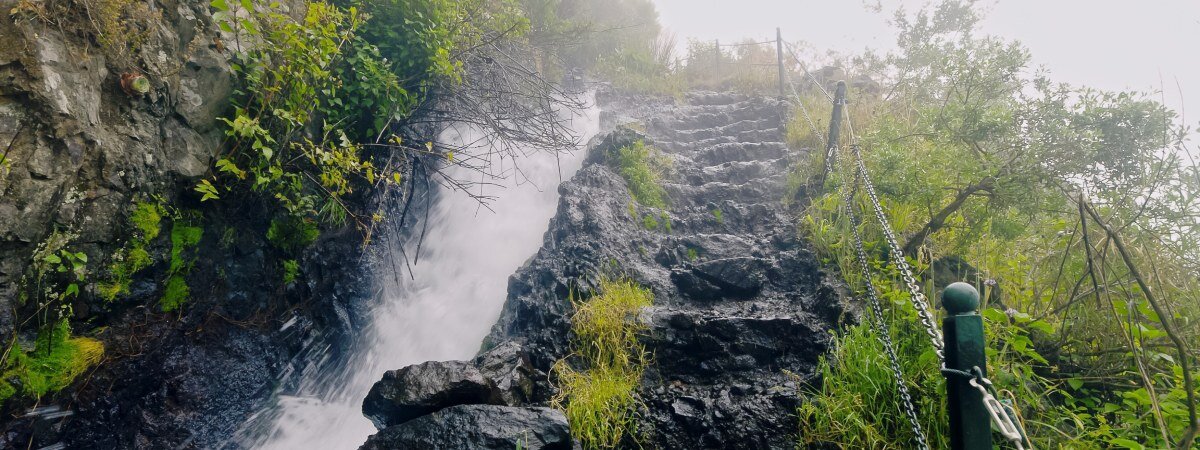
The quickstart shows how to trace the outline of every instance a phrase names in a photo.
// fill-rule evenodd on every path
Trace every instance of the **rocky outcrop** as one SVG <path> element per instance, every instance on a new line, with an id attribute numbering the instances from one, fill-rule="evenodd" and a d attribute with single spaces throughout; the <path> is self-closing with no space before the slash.
<path id="1" fill-rule="evenodd" d="M 15 299 L 16 284 L 30 262 L 32 249 L 56 227 L 79 232 L 78 248 L 100 260 L 125 236 L 122 224 L 135 195 L 159 194 L 174 199 L 177 186 L 190 185 L 206 171 L 224 136 L 215 121 L 228 105 L 234 78 L 226 57 L 217 50 L 206 2 L 162 1 L 161 19 L 155 20 L 140 45 L 139 55 L 153 55 L 138 61 L 151 85 L 146 95 L 129 95 L 120 89 L 120 76 L 139 70 L 114 62 L 74 29 L 8 14 L 16 2 L 0 3 L 0 69 L 0 146 L 6 161 L 0 171 L 0 299 Z M 7 334 L 13 329 L 8 305 L 0 309 L 0 333 Z"/>
<path id="2" fill-rule="evenodd" d="M 545 379 L 544 375 L 532 367 L 526 354 L 515 343 L 507 343 L 484 353 L 472 361 L 430 361 L 387 372 L 372 388 L 363 402 L 363 413 L 381 430 L 455 405 L 484 404 L 516 406 L 527 403 L 534 388 L 535 379 Z"/>
<path id="3" fill-rule="evenodd" d="M 782 143 L 785 106 L 775 100 L 730 94 L 691 94 L 683 106 L 618 98 L 603 103 L 609 124 L 636 121 L 646 124 L 644 133 L 621 127 L 592 146 L 583 169 L 561 185 L 559 211 L 549 226 L 542 249 L 511 278 L 504 311 L 485 342 L 485 348 L 520 348 L 530 356 L 533 389 L 524 404 L 545 405 L 555 391 L 545 378 L 554 362 L 570 354 L 571 291 L 593 289 L 601 275 L 627 276 L 654 292 L 655 303 L 640 316 L 649 328 L 642 340 L 653 356 L 638 393 L 644 407 L 639 416 L 639 436 L 631 436 L 629 443 L 651 448 L 794 448 L 794 412 L 799 403 L 798 388 L 813 376 L 818 357 L 825 352 L 833 328 L 853 312 L 847 310 L 840 284 L 822 270 L 814 254 L 799 237 L 791 214 L 783 202 L 788 172 L 807 155 Z M 671 203 L 665 212 L 639 206 L 630 198 L 627 185 L 612 165 L 615 151 L 640 139 L 662 150 L 671 162 L 664 184 Z M 411 429 L 422 425 L 418 418 L 403 424 Z"/>
<path id="4" fill-rule="evenodd" d="M 483 377 L 482 373 L 471 364 L 460 361 L 438 362 L 431 361 L 386 372 L 381 380 L 374 385 L 364 401 L 363 412 L 380 429 L 399 424 L 436 411 L 448 406 L 468 404 L 493 404 L 499 401 L 493 381 Z"/>
<path id="5" fill-rule="evenodd" d="M 0 0 L 0 185 L 0 335 L 12 336 L 17 283 L 29 264 L 35 247 L 56 229 L 78 233 L 70 248 L 89 255 L 88 280 L 71 306 L 73 331 L 105 342 L 105 361 L 57 396 L 42 398 L 42 404 L 60 404 L 60 412 L 24 416 L 22 411 L 3 411 L 10 418 L 0 425 L 0 448 L 37 448 L 63 444 L 70 448 L 219 448 L 280 383 L 290 383 L 291 363 L 309 347 L 330 348 L 334 362 L 346 330 L 361 327 L 358 300 L 366 297 L 364 271 L 353 268 L 365 258 L 360 234 L 351 229 L 330 230 L 302 255 L 283 255 L 268 243 L 264 234 L 270 219 L 263 205 L 232 202 L 200 202 L 191 188 L 207 172 L 225 137 L 217 118 L 226 113 L 235 80 L 207 1 L 159 0 L 145 16 L 120 18 L 140 28 L 133 60 L 117 61 L 82 28 L 52 23 L 16 11 L 17 1 Z M 155 263 L 137 274 L 127 294 L 110 303 L 93 294 L 94 283 L 104 280 L 111 256 L 132 234 L 126 219 L 134 202 L 158 197 L 173 207 L 202 212 L 204 232 L 186 281 L 191 288 L 185 308 L 165 314 L 159 306 L 171 244 L 168 227 L 147 247 Z M 120 79 L 136 73 L 150 81 L 145 95 L 123 91 Z M 298 282 L 283 284 L 279 261 L 284 258 L 299 260 Z M 358 196 L 352 202 L 399 201 Z M 61 2 L 19 2 L 27 7 Z M 31 341 L 28 329 L 20 340 Z"/>
<path id="6" fill-rule="evenodd" d="M 540 450 L 571 450 L 572 444 L 566 419 L 560 411 L 542 407 L 517 407 L 486 405 L 460 405 L 447 408 L 400 425 L 389 427 L 369 438 L 360 450 L 428 449 L 435 450 L 508 450 L 517 449 Z"/>

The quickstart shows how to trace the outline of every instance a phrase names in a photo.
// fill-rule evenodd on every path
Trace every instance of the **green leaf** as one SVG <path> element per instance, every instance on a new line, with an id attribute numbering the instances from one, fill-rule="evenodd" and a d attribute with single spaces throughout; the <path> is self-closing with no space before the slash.
<path id="1" fill-rule="evenodd" d="M 1075 390 L 1079 390 L 1083 386 L 1084 382 L 1082 380 L 1074 378 L 1070 378 L 1066 380 L 1068 384 L 1071 388 Z"/>
<path id="2" fill-rule="evenodd" d="M 229 7 L 226 0 L 213 0 L 210 5 L 220 11 L 228 11 Z"/>
<path id="3" fill-rule="evenodd" d="M 1124 438 L 1113 438 L 1110 442 L 1111 444 L 1119 446 L 1123 448 L 1128 449 L 1144 450 L 1146 448 L 1141 444 L 1132 440 Z"/>
<path id="4" fill-rule="evenodd" d="M 200 181 L 194 189 L 197 192 L 202 194 L 201 201 L 214 200 L 219 199 L 218 190 L 209 180 L 205 179 Z"/>

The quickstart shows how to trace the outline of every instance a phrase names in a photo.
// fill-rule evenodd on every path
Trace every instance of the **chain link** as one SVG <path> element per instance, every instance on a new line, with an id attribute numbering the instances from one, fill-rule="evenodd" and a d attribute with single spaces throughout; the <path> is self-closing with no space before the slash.
<path id="1" fill-rule="evenodd" d="M 882 307 L 871 278 L 871 270 L 867 261 L 867 256 L 861 235 L 858 230 L 860 222 L 854 211 L 853 200 L 854 192 L 843 188 L 843 200 L 845 212 L 849 219 L 854 238 L 856 256 L 865 288 L 865 292 L 872 310 L 871 319 L 872 326 L 878 339 L 883 346 L 889 361 L 901 400 L 902 409 L 910 424 L 919 449 L 928 450 L 929 446 L 925 435 L 921 427 L 913 401 L 906 384 L 896 351 L 885 322 Z M 857 190 L 857 176 L 854 190 Z"/>
<path id="2" fill-rule="evenodd" d="M 890 250 L 890 256 L 894 265 L 898 268 L 905 283 L 910 293 L 910 299 L 933 345 L 941 367 L 945 368 L 944 342 L 943 337 L 930 311 L 930 307 L 899 245 L 888 220 L 883 210 L 862 158 L 860 148 L 856 143 L 851 145 L 857 167 L 857 173 L 871 201 L 875 215 L 880 224 Z"/>

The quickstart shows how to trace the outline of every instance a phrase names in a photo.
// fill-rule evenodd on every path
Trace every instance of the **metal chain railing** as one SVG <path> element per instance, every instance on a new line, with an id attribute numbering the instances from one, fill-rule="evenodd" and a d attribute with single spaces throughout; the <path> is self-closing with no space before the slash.
<path id="1" fill-rule="evenodd" d="M 945 347 L 943 335 L 936 325 L 929 304 L 916 279 L 905 257 L 872 183 L 854 133 L 848 112 L 845 118 L 851 143 L 850 147 L 854 158 L 855 188 L 861 185 L 867 193 L 888 246 L 890 259 L 900 272 L 905 285 L 910 294 L 910 299 L 938 357 L 940 370 L 946 376 L 966 376 L 969 380 L 969 384 L 980 392 L 982 403 L 999 434 L 1017 449 L 1022 450 L 1030 444 L 1013 406 L 1005 405 L 997 400 L 992 382 L 984 376 L 982 370 L 976 367 L 972 374 L 946 367 Z M 902 391 L 902 400 L 906 402 L 905 407 L 912 408 L 911 401 Z M 856 224 L 852 224 L 856 241 L 861 240 Z M 844 199 L 847 203 L 853 199 Z M 861 249 L 861 242 L 856 243 Z"/>
<path id="2" fill-rule="evenodd" d="M 860 148 L 856 143 L 852 143 L 851 147 L 857 168 L 857 172 L 872 204 L 876 218 L 879 222 L 886 241 L 889 247 L 889 253 L 893 263 L 900 272 L 903 280 L 910 294 L 910 301 L 913 305 L 938 357 L 940 367 L 945 369 L 945 361 L 944 342 L 942 334 L 938 328 L 931 312 L 928 302 L 919 285 L 900 247 L 887 217 L 883 210 L 862 158 Z"/>
<path id="3" fill-rule="evenodd" d="M 911 427 L 918 449 L 929 450 L 928 440 L 921 426 L 914 402 L 906 384 L 895 346 L 884 318 L 882 305 L 872 280 L 872 273 L 860 231 L 861 220 L 855 212 L 854 199 L 860 185 L 866 193 L 887 244 L 891 261 L 898 271 L 909 294 L 909 299 L 935 351 L 941 373 L 947 377 L 960 377 L 979 392 L 984 409 L 999 434 L 1018 450 L 1033 449 L 1014 406 L 998 401 L 995 387 L 978 366 L 971 372 L 947 368 L 944 336 L 937 326 L 930 305 L 905 257 L 872 182 L 856 138 L 848 109 L 837 108 L 839 102 L 846 103 L 842 95 L 831 95 L 803 65 L 791 44 L 784 43 L 777 33 L 780 57 L 780 96 L 784 95 L 783 88 L 785 77 L 795 103 L 799 106 L 814 135 L 825 141 L 803 102 L 794 80 L 784 72 L 782 64 L 782 45 L 787 45 L 789 52 L 808 78 L 834 105 L 835 119 L 844 117 L 854 161 L 851 169 L 854 179 L 851 189 L 841 186 L 845 213 L 850 223 L 855 245 L 855 256 L 863 279 L 864 291 L 871 308 L 871 325 L 886 353 L 901 401 L 900 407 Z M 835 121 L 831 121 L 830 139 L 825 154 L 826 168 L 820 184 L 835 170 L 837 152 L 840 145 L 836 140 Z"/>
<path id="4" fill-rule="evenodd" d="M 887 355 L 901 401 L 901 407 L 911 427 L 918 449 L 929 450 L 927 438 L 921 427 L 915 406 L 905 381 L 898 357 L 887 326 L 884 320 L 884 315 L 878 295 L 872 281 L 872 274 L 861 235 L 858 229 L 861 222 L 854 210 L 853 196 L 859 185 L 859 177 L 856 176 L 852 190 L 842 188 L 843 194 L 844 211 L 848 218 L 854 239 L 856 259 L 863 279 L 864 290 L 872 311 L 871 318 L 871 323 L 877 338 L 882 345 Z"/>

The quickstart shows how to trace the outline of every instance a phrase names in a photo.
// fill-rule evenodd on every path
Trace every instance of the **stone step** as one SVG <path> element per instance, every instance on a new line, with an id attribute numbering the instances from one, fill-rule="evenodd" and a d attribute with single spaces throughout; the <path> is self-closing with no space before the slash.
<path id="1" fill-rule="evenodd" d="M 691 150 L 724 143 L 772 141 L 783 141 L 784 137 L 782 130 L 776 128 L 741 131 L 734 134 L 717 136 L 696 140 L 685 139 L 675 140 L 665 136 L 661 138 L 657 136 L 652 136 L 655 142 L 666 150 L 677 151 Z"/>
<path id="2" fill-rule="evenodd" d="M 740 133 L 774 129 L 782 129 L 782 125 L 779 121 L 771 119 L 744 119 L 746 120 L 731 121 L 708 126 L 685 128 L 674 127 L 668 124 L 655 122 L 651 124 L 651 135 L 664 136 L 676 141 L 695 142 L 707 139 L 736 135 Z"/>
<path id="3" fill-rule="evenodd" d="M 718 182 L 736 184 L 743 184 L 753 181 L 761 181 L 786 174 L 789 164 L 787 158 L 779 158 L 770 160 L 736 161 L 727 162 L 716 165 L 706 166 L 680 174 L 680 178 L 690 184 L 697 186 L 712 182 Z"/>
<path id="4" fill-rule="evenodd" d="M 696 161 L 711 164 L 717 164 L 736 161 L 750 161 L 785 158 L 788 154 L 788 149 L 785 143 L 779 142 L 751 142 L 743 143 L 718 144 L 700 150 L 691 158 Z"/>

